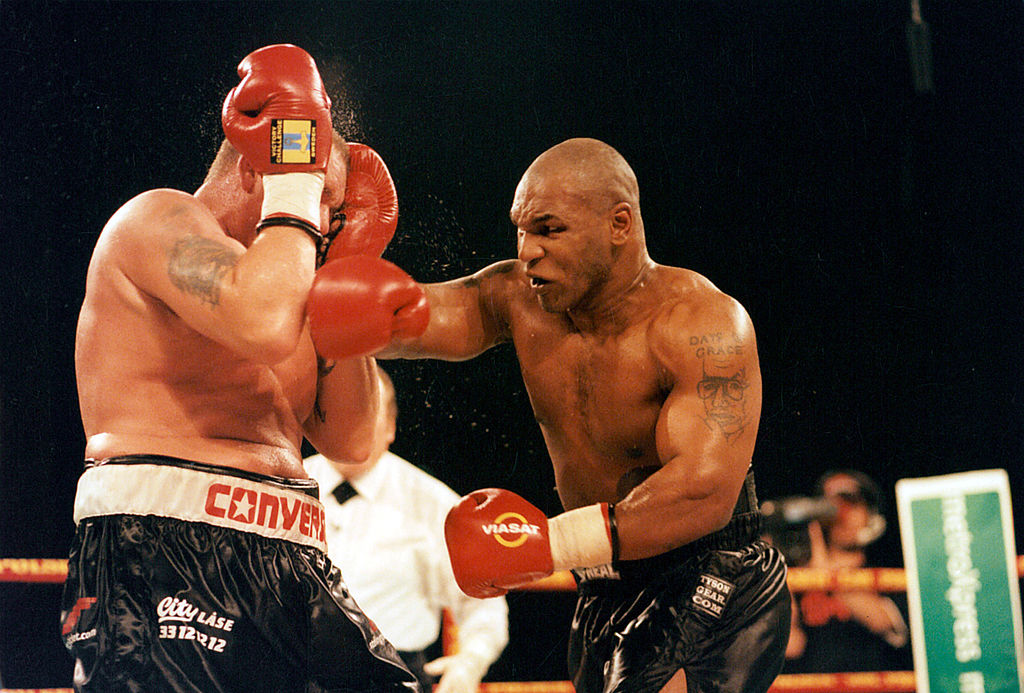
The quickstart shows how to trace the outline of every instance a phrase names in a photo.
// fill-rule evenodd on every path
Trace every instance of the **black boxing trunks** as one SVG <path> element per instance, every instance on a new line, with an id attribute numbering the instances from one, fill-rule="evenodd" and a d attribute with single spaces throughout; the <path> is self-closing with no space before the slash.
<path id="1" fill-rule="evenodd" d="M 791 617 L 786 565 L 780 552 L 759 539 L 760 519 L 750 474 L 730 522 L 722 530 L 655 557 L 574 571 L 580 587 L 569 642 L 569 669 L 577 693 L 639 693 L 659 691 L 680 669 L 685 671 L 688 693 L 753 693 L 766 691 L 782 668 Z"/>
<path id="2" fill-rule="evenodd" d="M 338 571 L 326 557 L 323 516 L 315 481 L 276 478 L 165 457 L 132 455 L 89 465 L 79 481 L 75 504 L 76 527 L 62 602 L 62 636 L 75 661 L 74 684 L 79 691 L 307 692 L 332 691 L 358 692 L 419 691 L 417 684 L 392 647 L 354 602 Z"/>

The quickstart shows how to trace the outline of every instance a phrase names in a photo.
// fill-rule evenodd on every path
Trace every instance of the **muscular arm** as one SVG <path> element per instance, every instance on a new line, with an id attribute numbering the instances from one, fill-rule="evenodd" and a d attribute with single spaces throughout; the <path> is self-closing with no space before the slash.
<path id="1" fill-rule="evenodd" d="M 657 356 L 675 381 L 660 413 L 656 429 L 656 444 L 662 467 L 634 489 L 616 508 L 623 559 L 637 559 L 675 548 L 723 527 L 729 520 L 753 453 L 761 408 L 762 388 L 754 332 L 747 314 L 737 302 L 720 295 L 701 308 L 676 307 L 656 328 L 651 340 Z"/>
<path id="2" fill-rule="evenodd" d="M 315 257 L 314 244 L 302 231 L 287 227 L 270 227 L 248 249 L 226 235 L 210 212 L 189 194 L 168 190 L 156 190 L 136 197 L 117 212 L 109 223 L 102 240 L 108 257 L 137 289 L 162 301 L 193 329 L 251 360 L 274 364 L 294 352 L 304 326 L 306 297 L 312 281 Z"/>
<path id="3" fill-rule="evenodd" d="M 453 361 L 469 359 L 496 345 L 509 339 L 507 324 L 507 310 L 510 293 L 514 284 L 515 261 L 509 260 L 493 264 L 470 276 L 446 282 L 422 285 L 430 305 L 430 322 L 425 332 L 418 338 L 395 341 L 374 356 L 380 358 L 430 358 Z"/>

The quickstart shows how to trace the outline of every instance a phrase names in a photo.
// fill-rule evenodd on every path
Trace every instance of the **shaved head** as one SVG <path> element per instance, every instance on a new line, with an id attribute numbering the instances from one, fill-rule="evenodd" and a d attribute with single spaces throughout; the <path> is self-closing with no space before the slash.
<path id="1" fill-rule="evenodd" d="M 649 264 L 639 203 L 639 189 L 635 174 L 622 155 L 609 145 L 592 138 L 573 138 L 555 145 L 538 156 L 525 171 L 516 189 L 509 215 L 517 234 L 517 255 L 534 288 L 540 307 L 549 312 L 585 311 L 590 307 L 604 304 L 630 286 Z"/>
<path id="2" fill-rule="evenodd" d="M 596 211 L 602 211 L 620 202 L 627 202 L 635 209 L 639 209 L 639 188 L 634 172 L 624 158 L 612 147 L 598 140 L 589 138 L 572 138 L 552 147 L 540 155 L 530 166 L 524 175 L 524 180 L 533 176 L 559 180 L 565 193 L 584 199 Z"/>

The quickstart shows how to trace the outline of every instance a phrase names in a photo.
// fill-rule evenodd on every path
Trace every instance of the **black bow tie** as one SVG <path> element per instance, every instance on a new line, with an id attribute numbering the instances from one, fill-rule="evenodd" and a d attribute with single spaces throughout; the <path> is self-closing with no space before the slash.
<path id="1" fill-rule="evenodd" d="M 332 494 L 340 505 L 342 504 L 359 494 L 350 483 L 346 480 L 344 480 L 333 489 Z"/>

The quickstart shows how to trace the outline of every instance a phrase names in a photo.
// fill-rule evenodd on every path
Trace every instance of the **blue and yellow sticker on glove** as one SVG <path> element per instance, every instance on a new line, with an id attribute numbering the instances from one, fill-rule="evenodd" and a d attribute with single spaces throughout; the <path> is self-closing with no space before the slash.
<path id="1" fill-rule="evenodd" d="M 305 119 L 271 119 L 271 149 L 270 156 L 272 164 L 310 164 L 316 161 L 316 121 Z"/>

